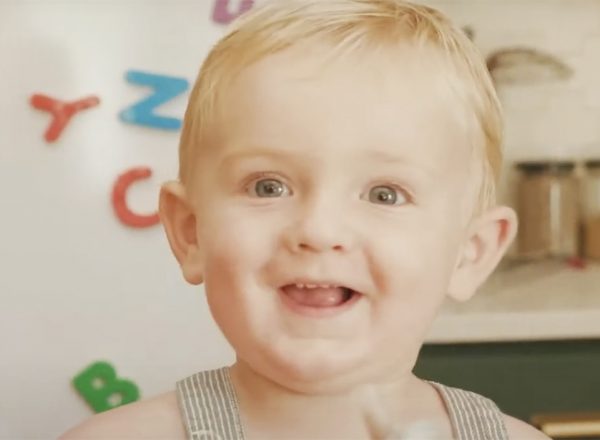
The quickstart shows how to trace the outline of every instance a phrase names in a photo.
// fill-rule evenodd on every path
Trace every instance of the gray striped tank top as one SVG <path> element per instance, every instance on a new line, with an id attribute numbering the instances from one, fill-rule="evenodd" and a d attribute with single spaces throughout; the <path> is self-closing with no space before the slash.
<path id="1" fill-rule="evenodd" d="M 230 379 L 229 370 L 225 368 L 201 372 L 177 382 L 177 393 L 181 414 L 190 440 L 245 440 L 235 392 Z M 454 434 L 453 438 L 457 440 L 509 440 L 502 414 L 499 409 L 491 400 L 471 392 L 442 385 L 435 382 L 429 382 L 438 392 L 442 398 L 449 414 Z"/>

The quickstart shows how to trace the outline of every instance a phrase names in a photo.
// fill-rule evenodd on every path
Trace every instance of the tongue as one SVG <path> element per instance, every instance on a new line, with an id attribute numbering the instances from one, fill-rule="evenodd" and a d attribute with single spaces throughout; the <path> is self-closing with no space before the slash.
<path id="1" fill-rule="evenodd" d="M 298 304 L 309 307 L 335 307 L 344 303 L 348 298 L 347 292 L 342 287 L 332 288 L 299 288 L 293 285 L 283 287 L 285 294 Z"/>

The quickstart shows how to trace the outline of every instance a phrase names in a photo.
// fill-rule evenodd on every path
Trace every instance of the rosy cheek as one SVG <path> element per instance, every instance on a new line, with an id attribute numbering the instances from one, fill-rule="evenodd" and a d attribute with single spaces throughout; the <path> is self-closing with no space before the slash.
<path id="1" fill-rule="evenodd" d="M 235 212 L 229 211 L 213 219 L 218 222 L 218 226 L 210 229 L 214 232 L 208 235 L 207 239 L 210 243 L 210 250 L 214 257 L 223 260 L 223 264 L 235 265 L 240 270 L 247 270 L 265 260 L 267 251 L 273 247 L 273 229 L 276 225 L 272 225 L 263 218 L 252 215 L 246 212 Z"/>

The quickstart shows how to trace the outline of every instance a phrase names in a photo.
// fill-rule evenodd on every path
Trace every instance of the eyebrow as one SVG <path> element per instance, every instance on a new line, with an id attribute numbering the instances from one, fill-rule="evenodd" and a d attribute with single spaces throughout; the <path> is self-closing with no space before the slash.
<path id="1" fill-rule="evenodd" d="M 220 168 L 225 168 L 236 162 L 253 159 L 261 159 L 274 160 L 282 162 L 295 162 L 305 154 L 286 151 L 276 151 L 278 150 L 262 147 L 256 147 L 248 150 L 232 152 L 224 156 L 219 165 Z M 390 165 L 402 165 L 409 166 L 418 172 L 428 174 L 433 171 L 432 167 L 425 166 L 422 164 L 411 164 L 408 158 L 385 151 L 384 150 L 367 150 L 366 153 L 356 157 L 355 159 L 360 161 L 380 163 Z"/>
<path id="2" fill-rule="evenodd" d="M 388 163 L 406 163 L 407 159 L 403 157 L 392 154 L 388 152 L 383 151 L 379 150 L 371 150 L 365 155 L 365 159 L 370 159 L 373 161 Z"/>
<path id="3" fill-rule="evenodd" d="M 235 151 L 224 156 L 219 163 L 219 167 L 226 167 L 236 162 L 251 159 L 266 159 L 282 161 L 293 161 L 297 159 L 299 155 L 294 153 L 277 151 L 273 149 L 263 148 L 253 148 L 248 151 Z"/>
<path id="4" fill-rule="evenodd" d="M 420 174 L 430 175 L 435 173 L 435 170 L 433 166 L 415 162 L 410 160 L 408 157 L 398 155 L 382 150 L 371 150 L 363 156 L 362 160 L 385 164 L 388 165 L 402 165 Z"/>

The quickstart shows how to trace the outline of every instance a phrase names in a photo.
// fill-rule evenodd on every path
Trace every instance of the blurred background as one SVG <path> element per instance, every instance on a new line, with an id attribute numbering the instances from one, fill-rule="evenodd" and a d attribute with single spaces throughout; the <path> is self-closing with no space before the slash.
<path id="1" fill-rule="evenodd" d="M 176 176 L 178 133 L 189 91 L 204 57 L 232 18 L 253 3 L 236 0 L 1 0 L 0 11 L 0 337 L 0 438 L 51 438 L 98 411 L 71 382 L 99 360 L 110 364 L 118 376 L 136 384 L 141 399 L 174 389 L 175 381 L 200 370 L 220 366 L 234 358 L 210 317 L 200 288 L 186 286 L 155 217 L 159 183 Z M 492 396 L 504 411 L 542 427 L 555 438 L 600 438 L 600 149 L 600 0 L 438 0 L 422 2 L 442 9 L 470 34 L 486 57 L 506 113 L 506 165 L 499 198 L 517 208 L 522 223 L 519 238 L 497 272 L 473 300 L 465 304 L 448 303 L 433 328 L 415 371 L 425 377 Z M 118 392 L 111 397 L 112 406 L 127 402 Z M 159 102 L 143 102 L 155 89 Z M 190 334 L 198 335 L 196 342 L 174 343 L 188 339 Z M 164 101 L 152 118 L 152 106 Z M 52 109 L 58 116 L 52 128 Z"/>

